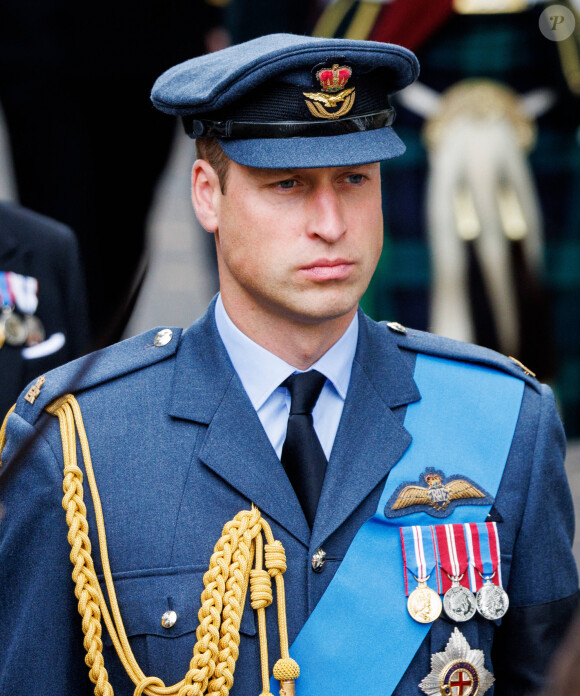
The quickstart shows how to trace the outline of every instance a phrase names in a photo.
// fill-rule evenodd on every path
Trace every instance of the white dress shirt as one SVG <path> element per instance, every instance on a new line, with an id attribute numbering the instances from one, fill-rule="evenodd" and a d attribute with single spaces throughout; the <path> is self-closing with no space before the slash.
<path id="1" fill-rule="evenodd" d="M 227 313 L 219 295 L 215 307 L 215 318 L 218 331 L 233 365 L 276 453 L 280 459 L 285 438 L 290 407 L 290 395 L 288 389 L 279 385 L 288 377 L 300 371 L 253 341 L 237 328 Z M 324 375 L 327 379 L 312 413 L 314 427 L 328 461 L 331 452 L 341 416 L 349 384 L 358 337 L 358 317 L 356 313 L 354 318 L 341 338 L 311 367 Z"/>

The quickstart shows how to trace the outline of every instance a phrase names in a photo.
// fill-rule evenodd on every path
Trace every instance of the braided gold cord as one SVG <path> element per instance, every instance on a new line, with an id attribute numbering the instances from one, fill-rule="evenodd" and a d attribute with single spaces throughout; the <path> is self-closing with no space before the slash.
<path id="1" fill-rule="evenodd" d="M 208 571 L 204 575 L 204 586 L 198 618 L 197 638 L 189 668 L 183 680 L 168 687 L 157 677 L 144 675 L 131 650 L 118 605 L 109 562 L 104 519 L 80 408 L 74 396 L 66 395 L 51 403 L 45 410 L 59 418 L 64 460 L 63 481 L 63 507 L 66 511 L 72 573 L 84 637 L 85 659 L 96 696 L 113 696 L 102 652 L 102 615 L 116 651 L 128 675 L 135 685 L 134 696 L 228 696 L 234 681 L 234 671 L 239 652 L 240 635 L 239 630 L 248 586 L 251 582 L 252 604 L 258 614 L 263 695 L 269 696 L 269 676 L 266 631 L 265 608 L 272 602 L 271 577 L 276 579 L 278 602 L 278 618 L 282 659 L 275 664 L 274 671 L 284 675 L 285 679 L 296 678 L 299 673 L 298 665 L 289 658 L 285 608 L 283 574 L 286 569 L 285 553 L 281 543 L 275 540 L 269 526 L 256 507 L 239 513 L 225 525 L 211 557 Z M 78 434 L 95 512 L 104 577 L 111 608 L 110 613 L 94 570 L 83 493 L 83 474 L 77 463 L 76 430 Z M 262 569 L 263 544 L 262 533 L 266 537 L 265 556 L 266 571 Z M 252 570 L 255 555 L 256 569 Z"/>
<path id="2" fill-rule="evenodd" d="M 73 565 L 72 579 L 75 583 L 75 595 L 78 601 L 78 610 L 82 618 L 82 625 L 84 636 L 84 645 L 86 652 L 85 662 L 89 668 L 89 677 L 95 685 L 95 696 L 112 696 L 113 691 L 108 681 L 108 676 L 102 655 L 100 597 L 100 588 L 95 574 L 91 553 L 91 545 L 88 535 L 88 525 L 82 487 L 83 474 L 76 464 L 76 441 L 72 411 L 69 403 L 64 403 L 56 414 L 59 419 L 64 456 L 63 507 L 66 511 L 66 520 L 69 528 L 68 539 L 71 548 L 70 559 Z"/>
<path id="3" fill-rule="evenodd" d="M 267 572 L 263 570 L 262 566 L 263 556 L 263 544 L 260 536 L 256 541 L 256 559 L 255 568 L 250 574 L 251 598 L 251 606 L 257 611 L 260 646 L 261 670 L 263 689 L 262 696 L 269 694 L 269 682 L 268 651 L 266 631 L 265 609 L 272 601 L 272 596 L 270 578 Z"/>
<path id="4" fill-rule="evenodd" d="M 8 418 L 15 408 L 16 404 L 15 404 L 8 410 L 0 428 L 0 469 L 2 465 L 1 457 L 2 452 L 6 443 L 6 429 Z"/>

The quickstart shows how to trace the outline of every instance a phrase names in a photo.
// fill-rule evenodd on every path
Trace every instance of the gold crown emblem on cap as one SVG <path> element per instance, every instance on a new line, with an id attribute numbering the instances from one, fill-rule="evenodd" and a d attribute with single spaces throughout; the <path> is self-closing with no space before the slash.
<path id="1" fill-rule="evenodd" d="M 355 97 L 355 87 L 344 89 L 352 74 L 352 68 L 333 63 L 332 67 L 325 67 L 316 72 L 316 77 L 320 84 L 323 92 L 311 93 L 303 93 L 306 98 L 305 102 L 311 114 L 317 118 L 336 119 L 347 114 L 353 106 Z M 337 109 L 329 112 L 328 109 Z"/>

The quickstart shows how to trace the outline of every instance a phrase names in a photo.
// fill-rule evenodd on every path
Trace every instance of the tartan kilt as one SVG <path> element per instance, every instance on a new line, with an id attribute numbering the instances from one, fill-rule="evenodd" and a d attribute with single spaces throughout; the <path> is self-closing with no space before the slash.
<path id="1" fill-rule="evenodd" d="M 463 79 L 478 77 L 501 81 L 520 94 L 543 87 L 556 91 L 557 103 L 538 119 L 538 139 L 529 159 L 538 193 L 544 226 L 544 252 L 543 285 L 546 297 L 545 313 L 534 318 L 534 327 L 526 338 L 520 357 L 544 381 L 550 382 L 555 389 L 568 437 L 580 437 L 580 99 L 572 95 L 565 81 L 556 43 L 545 39 L 539 29 L 538 20 L 542 7 L 538 6 L 521 13 L 488 15 L 453 15 L 416 51 L 421 65 L 420 81 L 440 93 Z M 414 328 L 428 330 L 431 274 L 425 219 L 427 156 L 421 137 L 423 119 L 398 104 L 395 128 L 408 148 L 403 158 L 382 163 L 385 246 L 377 271 L 361 303 L 366 312 L 376 320 L 393 319 Z"/>

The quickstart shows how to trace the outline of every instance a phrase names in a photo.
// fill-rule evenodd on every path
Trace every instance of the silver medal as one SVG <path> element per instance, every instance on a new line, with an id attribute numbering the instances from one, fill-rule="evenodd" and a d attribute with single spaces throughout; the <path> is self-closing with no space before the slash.
<path id="1" fill-rule="evenodd" d="M 496 620 L 504 616 L 508 609 L 509 605 L 509 599 L 507 593 L 500 587 L 492 583 L 491 576 L 485 578 L 485 584 L 481 587 L 477 593 L 476 598 L 477 611 L 485 618 L 489 620 Z"/>
<path id="2" fill-rule="evenodd" d="M 46 334 L 42 322 L 34 315 L 26 315 L 24 318 L 24 323 L 27 333 L 26 342 L 27 346 L 31 346 L 36 345 L 44 341 Z"/>
<path id="3" fill-rule="evenodd" d="M 465 622 L 472 618 L 476 612 L 476 598 L 470 590 L 459 583 L 460 578 L 451 578 L 453 583 L 451 587 L 444 595 L 443 604 L 444 610 L 448 617 L 457 622 Z"/>

